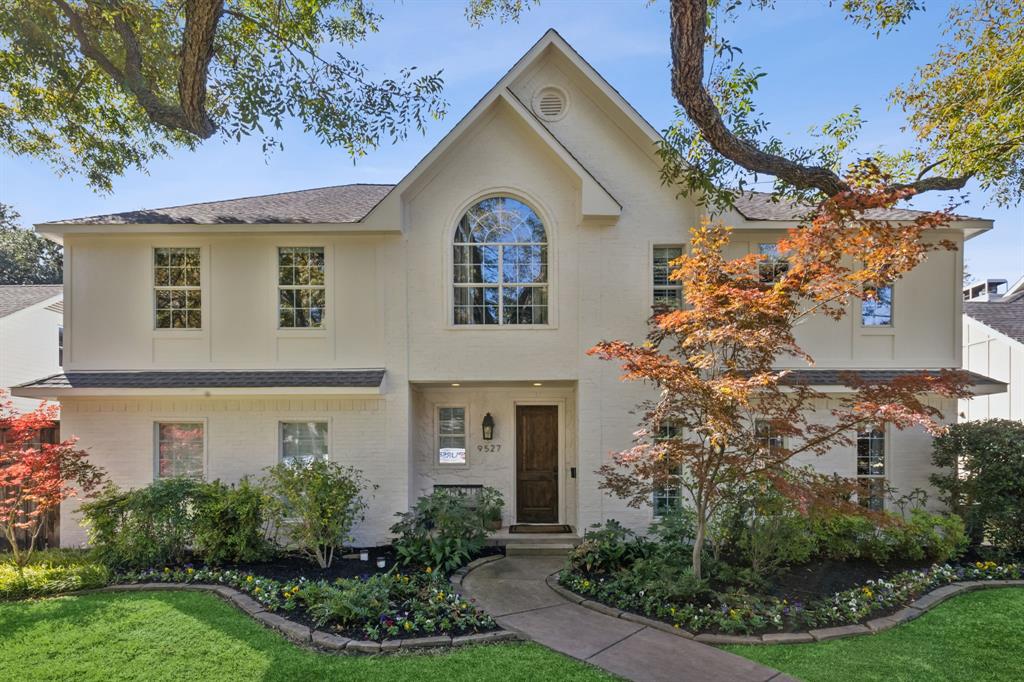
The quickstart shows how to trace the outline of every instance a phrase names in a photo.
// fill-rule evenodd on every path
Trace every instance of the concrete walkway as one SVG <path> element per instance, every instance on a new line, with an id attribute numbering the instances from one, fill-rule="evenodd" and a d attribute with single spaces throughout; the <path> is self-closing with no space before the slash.
<path id="1" fill-rule="evenodd" d="M 462 585 L 463 592 L 477 599 L 478 605 L 494 616 L 500 626 L 557 651 L 600 667 L 614 674 L 636 681 L 708 682 L 782 682 L 793 680 L 778 671 L 710 646 L 587 609 L 564 599 L 546 584 L 545 578 L 563 567 L 564 559 L 558 556 L 507 557 L 482 566 L 467 574 Z"/>

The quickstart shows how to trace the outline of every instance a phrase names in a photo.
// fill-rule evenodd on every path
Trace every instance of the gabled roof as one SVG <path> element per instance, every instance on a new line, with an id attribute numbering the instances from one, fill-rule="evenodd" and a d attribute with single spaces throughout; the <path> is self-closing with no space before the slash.
<path id="1" fill-rule="evenodd" d="M 378 184 L 353 184 L 147 210 L 141 210 L 56 221 L 37 225 L 41 233 L 56 239 L 64 232 L 89 231 L 88 226 L 112 226 L 111 231 L 141 230 L 154 231 L 161 225 L 242 225 L 263 226 L 316 225 L 321 229 L 337 229 L 329 226 L 346 225 L 348 230 L 393 231 L 405 229 L 402 196 L 452 144 L 492 107 L 506 105 L 526 122 L 529 126 L 579 178 L 581 190 L 580 209 L 584 220 L 605 221 L 619 215 L 622 205 L 562 143 L 536 115 L 515 96 L 510 87 L 548 50 L 554 50 L 581 74 L 583 81 L 601 94 L 621 118 L 624 130 L 642 145 L 650 144 L 651 155 L 662 136 L 554 29 L 549 29 L 495 84 L 446 135 L 396 185 Z M 740 215 L 750 221 L 798 222 L 809 211 L 808 207 L 772 201 L 770 194 L 751 192 L 737 198 L 734 206 Z M 890 209 L 870 212 L 872 218 L 897 221 L 911 221 L 922 212 L 908 209 Z M 968 237 L 991 227 L 991 221 L 956 216 Z"/>
<path id="2" fill-rule="evenodd" d="M 13 313 L 36 304 L 61 295 L 63 291 L 62 285 L 0 285 L 0 317 L 5 317 Z"/>
<path id="3" fill-rule="evenodd" d="M 975 302 L 964 302 L 963 307 L 964 314 L 1017 342 L 1024 344 L 1024 289 L 997 301 Z"/>

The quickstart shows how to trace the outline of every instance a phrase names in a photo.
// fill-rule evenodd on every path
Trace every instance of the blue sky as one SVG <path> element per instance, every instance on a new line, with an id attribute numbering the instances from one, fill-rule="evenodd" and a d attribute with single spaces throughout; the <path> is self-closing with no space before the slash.
<path id="1" fill-rule="evenodd" d="M 425 71 L 443 69 L 450 112 L 444 120 L 432 124 L 425 135 L 413 132 L 406 141 L 374 151 L 355 164 L 340 150 L 323 147 L 292 125 L 279 136 L 286 148 L 265 158 L 256 138 L 237 144 L 210 140 L 198 152 L 181 152 L 152 164 L 147 175 L 134 172 L 116 181 L 113 194 L 95 194 L 78 177 L 57 178 L 46 165 L 25 159 L 0 156 L 0 202 L 14 205 L 26 224 L 99 213 L 157 207 L 353 182 L 395 182 L 411 167 L 548 28 L 554 27 L 659 130 L 671 121 L 674 106 L 669 90 L 668 18 L 664 1 L 648 7 L 642 1 L 547 0 L 526 14 L 519 24 L 488 23 L 476 30 L 464 21 L 462 1 L 410 1 L 375 3 L 384 18 L 381 31 L 351 53 L 379 75 L 394 74 L 403 66 L 414 65 Z M 758 100 L 776 134 L 795 145 L 807 140 L 806 130 L 859 103 L 868 122 L 861 137 L 862 147 L 897 149 L 907 138 L 900 130 L 902 115 L 888 109 L 885 97 L 892 87 L 907 80 L 934 49 L 946 8 L 938 2 L 901 32 L 877 40 L 872 33 L 843 22 L 839 12 L 822 1 L 779 0 L 777 10 L 750 14 L 728 28 L 729 35 L 743 50 L 743 62 L 766 70 Z M 967 267 L 974 277 L 1001 277 L 1012 280 L 1024 274 L 1024 206 L 1000 209 L 975 187 L 961 212 L 995 219 L 997 228 L 967 244 Z M 918 201 L 921 207 L 943 206 L 945 199 L 938 194 Z"/>

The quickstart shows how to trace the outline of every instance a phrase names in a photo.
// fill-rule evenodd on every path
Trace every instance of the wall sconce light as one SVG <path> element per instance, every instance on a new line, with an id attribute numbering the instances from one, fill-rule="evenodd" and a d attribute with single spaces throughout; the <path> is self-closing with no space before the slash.
<path id="1" fill-rule="evenodd" d="M 483 417 L 482 428 L 483 440 L 488 441 L 493 440 L 493 435 L 495 423 L 494 419 L 489 412 Z"/>

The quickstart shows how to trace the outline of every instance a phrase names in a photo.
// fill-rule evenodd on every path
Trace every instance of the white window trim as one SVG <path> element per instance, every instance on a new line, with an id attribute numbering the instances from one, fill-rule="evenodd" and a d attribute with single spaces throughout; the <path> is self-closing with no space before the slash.
<path id="1" fill-rule="evenodd" d="M 471 467 L 470 453 L 471 421 L 470 409 L 468 405 L 459 403 L 435 403 L 433 411 L 433 448 L 431 454 L 433 468 L 438 471 L 464 470 Z M 453 408 L 462 409 L 464 413 L 464 421 L 465 427 L 464 440 L 466 452 L 466 462 L 461 464 L 442 464 L 439 459 L 440 441 L 441 436 L 440 429 L 440 410 Z"/>
<path id="2" fill-rule="evenodd" d="M 150 291 L 150 319 L 151 331 L 157 336 L 170 336 L 176 338 L 200 338 L 206 334 L 209 326 L 209 320 L 207 313 L 209 300 L 207 283 L 208 277 L 207 249 L 204 245 L 192 243 L 182 244 L 152 243 L 149 247 L 148 280 Z M 157 289 L 194 289 L 198 287 L 158 287 L 155 283 L 155 273 L 156 267 L 155 258 L 157 249 L 198 249 L 200 266 L 200 284 L 198 288 L 201 297 L 200 320 L 200 328 L 176 328 L 158 327 L 156 323 L 156 315 L 157 307 L 156 303 Z M 65 306 L 69 305 L 65 300 Z"/>
<path id="3" fill-rule="evenodd" d="M 159 429 L 161 425 L 174 424 L 188 424 L 201 423 L 203 430 L 203 443 L 202 474 L 199 480 L 207 480 L 209 469 L 209 436 L 208 419 L 204 417 L 184 418 L 180 416 L 163 418 L 154 418 L 152 426 L 152 449 L 153 481 L 165 480 L 160 478 L 159 457 Z"/>
<path id="4" fill-rule="evenodd" d="M 648 310 L 653 310 L 655 303 L 655 289 L 673 289 L 679 292 L 680 305 L 683 303 L 683 288 L 681 283 L 677 284 L 655 285 L 653 279 L 655 263 L 654 253 L 656 249 L 676 248 L 680 250 L 681 255 L 687 254 L 687 249 L 685 245 L 680 243 L 662 243 L 654 242 L 650 244 L 649 255 L 649 261 L 647 271 L 648 281 L 649 285 L 648 290 Z"/>
<path id="5" fill-rule="evenodd" d="M 327 336 L 332 325 L 334 313 L 332 290 L 333 286 L 332 279 L 333 275 L 331 262 L 333 258 L 333 250 L 329 244 L 321 242 L 286 242 L 273 245 L 272 254 L 273 314 L 272 323 L 276 334 L 281 337 L 296 336 L 306 337 Z M 314 288 L 319 287 L 303 286 L 281 285 L 279 280 L 280 258 L 280 252 L 281 248 L 322 248 L 324 255 L 324 300 L 323 323 L 318 327 L 280 327 L 280 291 L 282 287 L 291 289 Z"/>
<path id="6" fill-rule="evenodd" d="M 285 424 L 294 424 L 325 423 L 327 427 L 326 443 L 327 447 L 326 461 L 330 462 L 334 461 L 333 436 L 333 420 L 329 417 L 300 417 L 279 419 L 277 423 L 276 435 L 277 443 L 277 463 L 282 463 L 285 461 L 283 449 L 284 451 L 283 429 Z"/>
<path id="7" fill-rule="evenodd" d="M 534 197 L 518 188 L 506 187 L 490 187 L 476 194 L 450 215 L 447 223 L 449 229 L 441 232 L 444 237 L 442 248 L 442 261 L 445 265 L 446 277 L 443 300 L 445 305 L 444 318 L 446 331 L 478 332 L 482 331 L 553 330 L 558 329 L 558 263 L 556 226 L 550 212 Z M 509 197 L 527 204 L 541 219 L 546 234 L 548 286 L 548 322 L 544 324 L 454 324 L 454 267 L 453 248 L 459 223 L 466 212 L 480 201 L 499 196 Z"/>
<path id="8" fill-rule="evenodd" d="M 888 426 L 881 426 L 883 447 L 883 472 L 881 475 L 875 474 L 860 474 L 858 470 L 858 455 L 860 436 L 864 431 L 858 430 L 856 436 L 854 450 L 854 470 L 855 478 L 858 482 L 862 480 L 879 480 L 884 482 L 889 479 L 890 451 L 891 438 Z M 883 494 L 882 503 L 882 510 L 884 511 L 888 505 Z M 869 431 L 876 430 L 873 426 Z"/>
<path id="9" fill-rule="evenodd" d="M 864 324 L 863 308 L 864 300 L 857 298 L 857 306 L 856 314 L 857 323 L 862 333 L 871 334 L 879 334 L 883 335 L 890 334 L 895 330 L 896 312 L 896 286 L 894 282 L 888 285 L 891 289 L 890 318 L 889 324 L 883 325 L 868 325 Z"/>
<path id="10" fill-rule="evenodd" d="M 660 491 L 654 490 L 651 495 L 651 515 L 653 519 L 661 519 L 666 513 L 659 513 L 657 506 L 657 499 Z M 668 499 L 674 499 L 678 500 L 679 507 L 675 510 L 669 511 L 676 511 L 683 508 L 684 495 L 685 491 L 681 484 L 675 488 L 675 494 L 670 496 L 664 496 Z M 657 436 L 654 440 L 656 443 L 662 439 Z M 680 463 L 679 471 L 682 476 L 682 463 Z"/>

